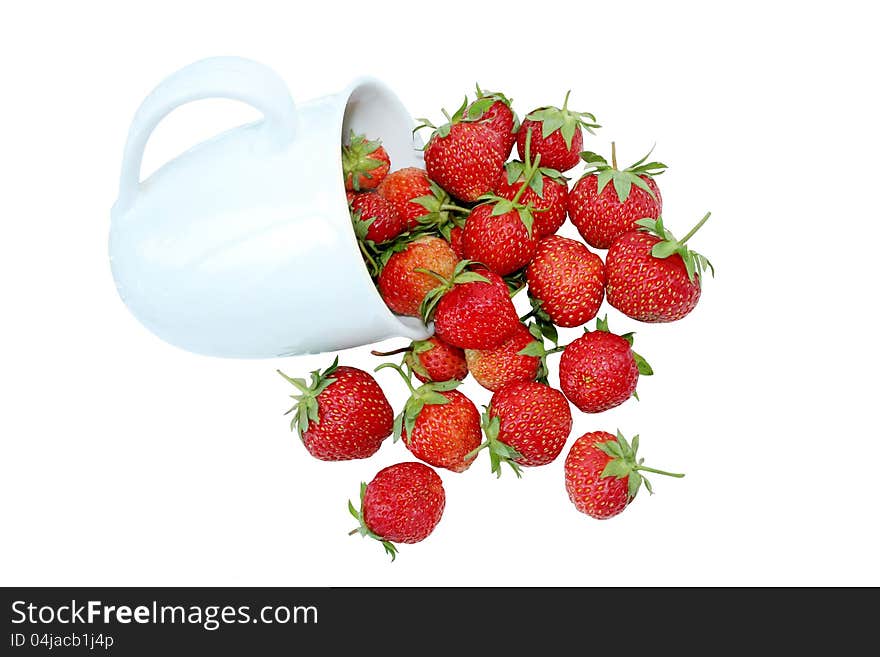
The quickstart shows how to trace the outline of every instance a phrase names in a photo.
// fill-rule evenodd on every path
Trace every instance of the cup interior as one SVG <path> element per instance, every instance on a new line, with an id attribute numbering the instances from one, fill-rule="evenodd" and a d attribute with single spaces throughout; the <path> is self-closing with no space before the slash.
<path id="1" fill-rule="evenodd" d="M 412 117 L 395 94 L 379 81 L 372 79 L 357 80 L 351 87 L 343 114 L 341 140 L 346 140 L 352 130 L 356 133 L 363 134 L 369 139 L 380 139 L 390 158 L 392 171 L 407 167 L 425 168 L 421 149 L 423 145 L 422 140 L 411 132 L 414 126 Z M 420 339 L 431 333 L 418 318 L 395 315 L 383 302 L 377 288 L 376 295 L 392 322 L 396 323 L 402 336 Z M 368 276 L 366 265 L 363 273 Z M 340 165 L 340 180 L 342 174 Z"/>

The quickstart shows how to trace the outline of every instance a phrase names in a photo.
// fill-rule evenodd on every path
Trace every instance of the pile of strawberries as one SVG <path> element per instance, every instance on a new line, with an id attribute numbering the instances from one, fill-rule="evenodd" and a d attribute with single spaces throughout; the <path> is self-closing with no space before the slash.
<path id="1" fill-rule="evenodd" d="M 293 424 L 309 453 L 323 461 L 368 458 L 392 432 L 419 461 L 390 465 L 361 487 L 360 504 L 348 506 L 360 526 L 353 532 L 379 540 L 394 559 L 397 543 L 415 543 L 429 536 L 440 519 L 446 502 L 441 479 L 430 466 L 463 473 L 485 449 L 493 472 L 500 476 L 504 463 L 521 477 L 522 468 L 546 465 L 560 456 L 573 426 L 569 402 L 584 413 L 601 413 L 634 397 L 639 376 L 654 374 L 648 362 L 633 350 L 633 333 L 614 334 L 603 318 L 568 345 L 559 345 L 557 327 L 580 327 L 595 318 L 604 300 L 627 316 L 642 322 L 672 322 L 690 313 L 700 299 L 702 275 L 711 264 L 686 244 L 708 218 L 708 214 L 680 240 L 674 237 L 661 218 L 662 198 L 655 179 L 666 167 L 645 157 L 623 170 L 618 167 L 613 143 L 610 161 L 583 148 L 584 133 L 600 127 L 591 113 L 568 110 L 568 93 L 561 108 L 549 106 L 531 111 L 521 124 L 506 95 L 477 89 L 476 101 L 464 104 L 439 127 L 422 120 L 433 131 L 424 149 L 425 168 L 391 169 L 391 162 L 380 141 L 351 133 L 342 148 L 342 164 L 354 229 L 363 257 L 384 301 L 393 312 L 433 322 L 434 336 L 377 356 L 403 355 L 402 362 L 379 365 L 398 371 L 411 395 L 396 418 L 384 393 L 370 373 L 334 362 L 327 370 L 311 372 L 311 381 L 283 376 L 296 387 Z M 565 460 L 565 486 L 576 509 L 599 520 L 620 514 L 643 486 L 652 491 L 644 472 L 683 477 L 647 467 L 637 455 L 639 439 L 597 430 L 575 440 Z M 469 374 L 494 395 L 484 413 L 456 387 Z M 608 250 L 604 260 L 581 242 L 555 234 L 568 217 L 589 246 Z M 548 386 L 548 355 L 559 352 L 560 391 Z M 511 298 L 526 289 L 532 310 L 520 318 Z M 565 173 L 584 161 L 584 174 L 570 187 Z M 508 161 L 515 144 L 519 159 Z"/>

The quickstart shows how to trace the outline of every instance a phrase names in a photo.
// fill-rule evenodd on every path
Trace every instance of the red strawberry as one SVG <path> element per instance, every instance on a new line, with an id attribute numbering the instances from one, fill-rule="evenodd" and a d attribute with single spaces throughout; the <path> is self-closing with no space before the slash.
<path id="1" fill-rule="evenodd" d="M 392 363 L 385 363 L 377 368 L 393 367 L 404 379 L 411 392 L 403 411 L 394 419 L 394 435 L 396 440 L 402 437 L 407 447 L 413 455 L 431 465 L 448 469 L 455 472 L 464 472 L 471 464 L 472 458 L 467 458 L 470 453 L 479 446 L 481 440 L 480 417 L 475 405 L 464 395 L 455 389 L 461 382 L 456 380 L 423 384 L 417 389 L 413 387 L 409 377 L 400 367 Z"/>
<path id="2" fill-rule="evenodd" d="M 459 258 L 464 259 L 463 236 L 464 229 L 463 226 L 454 226 L 450 232 L 449 238 L 450 246 Z"/>
<path id="3" fill-rule="evenodd" d="M 554 324 L 563 327 L 573 327 L 582 325 L 593 318 L 598 311 L 604 298 L 605 272 L 601 258 L 579 242 L 557 235 L 552 235 L 539 242 L 533 259 L 526 269 L 526 277 L 531 297 L 541 302 L 540 309 L 546 313 Z"/>
<path id="4" fill-rule="evenodd" d="M 556 233 L 565 221 L 568 195 L 567 179 L 556 170 L 541 167 L 520 199 L 522 204 L 533 206 L 533 231 L 537 240 Z M 511 201 L 525 184 L 523 177 L 523 162 L 515 161 L 508 164 L 495 186 L 495 195 Z"/>
<path id="5" fill-rule="evenodd" d="M 350 207 L 355 197 L 356 193 L 350 190 L 346 190 L 346 195 L 347 201 Z"/>
<path id="6" fill-rule="evenodd" d="M 468 374 L 468 368 L 463 350 L 448 344 L 433 335 L 426 340 L 413 342 L 411 351 L 407 354 L 405 361 L 411 368 L 416 378 L 423 382 L 437 382 L 451 380 L 463 380 Z"/>
<path id="7" fill-rule="evenodd" d="M 481 262 L 498 275 L 504 276 L 522 268 L 532 259 L 537 243 L 531 231 L 532 217 L 526 206 L 499 198 L 494 202 L 482 203 L 473 209 L 466 222 L 462 236 L 462 245 L 466 259 Z"/>
<path id="8" fill-rule="evenodd" d="M 388 174 L 377 189 L 377 193 L 393 205 L 397 213 L 406 224 L 407 228 L 411 230 L 421 225 L 427 225 L 435 227 L 448 239 L 451 230 L 463 222 L 459 215 L 466 214 L 469 210 L 453 204 L 448 193 L 428 178 L 426 171 L 418 168 L 408 167 Z"/>
<path id="9" fill-rule="evenodd" d="M 322 372 L 317 370 L 311 373 L 311 382 L 307 384 L 303 379 L 288 377 L 278 369 L 278 373 L 297 388 L 300 394 L 290 396 L 297 401 L 288 412 L 296 411 L 290 430 L 296 429 L 309 453 L 318 459 L 331 461 L 367 458 L 378 450 L 382 441 L 392 433 L 393 412 L 387 399 L 378 384 L 370 374 L 355 368 L 338 365 L 338 357 L 330 367 Z"/>
<path id="10" fill-rule="evenodd" d="M 559 365 L 560 386 L 568 399 L 583 412 L 598 413 L 620 405 L 635 394 L 639 374 L 652 375 L 654 371 L 643 358 L 632 350 L 632 333 L 621 336 L 609 332 L 606 318 L 597 320 L 596 330 L 586 333 L 565 347 Z"/>
<path id="11" fill-rule="evenodd" d="M 709 218 L 709 212 L 683 239 L 678 240 L 664 227 L 662 218 L 640 220 L 636 223 L 647 232 L 633 231 L 620 236 L 609 249 L 606 259 L 606 295 L 611 305 L 631 318 L 645 322 L 671 322 L 682 318 L 692 311 L 700 298 L 702 274 L 708 268 L 714 273 L 714 268 L 704 256 L 688 249 L 686 243 Z"/>
<path id="12" fill-rule="evenodd" d="M 459 260 L 447 242 L 441 238 L 426 236 L 417 239 L 405 246 L 404 250 L 391 255 L 379 274 L 378 285 L 381 295 L 390 309 L 399 314 L 418 317 L 420 313 L 419 308 L 427 293 L 437 287 L 437 280 L 429 274 L 416 270 L 420 269 L 433 272 L 447 278 L 452 276 L 456 265 Z"/>
<path id="13" fill-rule="evenodd" d="M 350 135 L 349 144 L 342 146 L 342 164 L 346 190 L 357 191 L 375 189 L 390 169 L 390 158 L 379 140 L 370 141 L 363 135 L 357 135 L 352 131 Z"/>
<path id="14" fill-rule="evenodd" d="M 489 193 L 481 198 L 487 200 L 473 209 L 467 219 L 462 236 L 462 244 L 466 258 L 481 263 L 500 276 L 505 276 L 523 268 L 533 257 L 536 244 L 533 228 L 534 218 L 531 205 L 521 203 L 521 199 L 536 176 L 540 176 L 540 156 L 523 167 L 522 175 L 524 182 L 510 200 Z M 527 142 L 526 149 L 528 155 L 529 146 Z"/>
<path id="15" fill-rule="evenodd" d="M 440 382 L 452 379 L 463 380 L 468 375 L 468 368 L 465 358 L 464 351 L 457 347 L 447 344 L 434 335 L 426 340 L 414 341 L 408 347 L 387 352 L 371 351 L 374 356 L 389 356 L 405 352 L 404 364 L 410 368 L 417 379 L 423 382 Z"/>
<path id="16" fill-rule="evenodd" d="M 511 336 L 495 349 L 481 350 L 468 350 L 464 351 L 468 368 L 478 383 L 485 388 L 494 392 L 511 383 L 526 381 L 534 381 L 539 375 L 541 368 L 541 354 L 522 353 L 525 348 L 534 343 L 541 344 L 525 325 L 520 323 Z"/>
<path id="17" fill-rule="evenodd" d="M 352 219 L 358 239 L 371 241 L 377 244 L 385 243 L 394 239 L 406 229 L 406 224 L 397 214 L 392 205 L 385 199 L 374 193 L 357 193 L 351 202 L 352 214 Z"/>
<path id="18" fill-rule="evenodd" d="M 520 322 L 503 279 L 487 270 L 468 271 L 469 261 L 462 260 L 455 267 L 453 274 L 448 278 L 438 277 L 442 283 L 426 296 L 421 309 L 423 318 L 426 322 L 434 318 L 436 336 L 452 345 L 465 349 L 492 349 L 501 345 L 516 329 Z"/>
<path id="19" fill-rule="evenodd" d="M 631 446 L 618 430 L 617 436 L 603 431 L 585 433 L 574 442 L 565 462 L 565 482 L 568 495 L 577 510 L 597 519 L 606 519 L 620 514 L 635 497 L 643 483 L 649 492 L 653 492 L 650 482 L 640 473 L 648 472 L 680 478 L 685 476 L 658 470 L 642 465 L 643 459 L 636 458 L 640 438 L 634 435 Z"/>
<path id="20" fill-rule="evenodd" d="M 562 393 L 542 383 L 530 382 L 520 382 L 507 385 L 493 395 L 490 405 L 483 417 L 483 425 L 487 440 L 481 447 L 489 447 L 492 471 L 501 476 L 501 462 L 506 462 L 519 477 L 521 473 L 519 466 L 538 466 L 550 463 L 559 456 L 570 433 L 572 425 L 572 417 L 568 403 Z"/>
<path id="21" fill-rule="evenodd" d="M 490 191 L 494 185 L 506 159 L 501 141 L 493 129 L 484 124 L 464 119 L 464 113 L 467 106 L 465 102 L 447 123 L 435 129 L 424 150 L 424 157 L 428 175 L 445 190 L 460 200 L 471 202 Z M 434 128 L 429 122 L 425 121 L 423 125 Z"/>
<path id="22" fill-rule="evenodd" d="M 587 162 L 587 169 L 572 189 L 568 201 L 568 213 L 571 220 L 588 244 L 596 248 L 606 249 L 624 233 L 638 228 L 636 223 L 640 218 L 659 218 L 662 208 L 662 198 L 653 176 L 661 175 L 666 168 L 664 164 L 657 162 L 645 163 L 651 152 L 639 161 L 623 170 L 617 168 L 615 143 L 612 141 L 612 165 L 601 156 L 590 152 L 581 153 L 581 158 Z"/>
<path id="23" fill-rule="evenodd" d="M 492 129 L 501 141 L 503 148 L 502 153 L 505 160 L 509 156 L 516 139 L 516 134 L 519 127 L 519 121 L 512 107 L 512 101 L 501 92 L 483 91 L 477 84 L 476 91 L 476 100 L 468 106 L 467 115 L 470 120 L 475 120 Z"/>
<path id="24" fill-rule="evenodd" d="M 396 558 L 397 550 L 394 543 L 418 543 L 429 536 L 441 519 L 445 505 L 445 492 L 440 478 L 434 470 L 420 463 L 406 462 L 381 469 L 369 484 L 361 482 L 359 511 L 349 500 L 349 511 L 359 523 L 359 527 L 350 533 L 368 536 L 381 542 L 392 561 Z"/>
<path id="25" fill-rule="evenodd" d="M 570 92 L 567 92 L 562 109 L 550 106 L 537 109 L 527 115 L 517 134 L 517 146 L 520 159 L 525 161 L 525 144 L 527 135 L 532 132 L 532 155 L 540 155 L 543 166 L 565 172 L 576 166 L 579 161 L 579 154 L 583 147 L 582 127 L 593 135 L 593 129 L 599 127 L 593 114 L 570 111 L 567 107 Z"/>

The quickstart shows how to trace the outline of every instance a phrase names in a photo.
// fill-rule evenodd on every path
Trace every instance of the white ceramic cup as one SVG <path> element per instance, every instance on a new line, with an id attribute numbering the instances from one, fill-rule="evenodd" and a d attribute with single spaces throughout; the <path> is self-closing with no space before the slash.
<path id="1" fill-rule="evenodd" d="M 414 121 L 393 93 L 376 80 L 359 79 L 342 92 L 295 107 L 283 80 L 269 68 L 247 59 L 220 57 L 198 61 L 170 76 L 148 95 L 134 117 L 124 151 L 118 199 L 112 209 L 109 251 L 112 270 L 120 296 L 140 322 L 161 338 L 184 349 L 213 356 L 252 358 L 273 357 L 338 350 L 397 336 L 419 339 L 430 333 L 418 319 L 395 316 L 384 304 L 363 263 L 348 213 L 340 159 L 341 139 L 351 129 L 372 138 L 381 138 L 395 168 L 422 166 L 420 143 L 410 132 Z M 204 98 L 229 98 L 246 102 L 264 113 L 261 121 L 232 129 L 191 149 L 165 165 L 146 180 L 140 181 L 141 159 L 150 134 L 163 117 L 180 105 Z"/>

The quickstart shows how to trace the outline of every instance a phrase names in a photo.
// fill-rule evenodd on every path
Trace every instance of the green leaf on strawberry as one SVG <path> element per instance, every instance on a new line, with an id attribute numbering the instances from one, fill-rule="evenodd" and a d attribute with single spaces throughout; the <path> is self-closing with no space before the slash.
<path id="1" fill-rule="evenodd" d="M 318 405 L 317 397 L 337 380 L 331 376 L 338 367 L 338 355 L 331 365 L 323 371 L 315 370 L 310 373 L 311 382 L 307 383 L 303 378 L 291 378 L 280 370 L 276 370 L 283 378 L 296 387 L 300 394 L 294 394 L 290 397 L 295 400 L 294 404 L 284 415 L 296 412 L 291 421 L 291 431 L 296 430 L 301 440 L 303 434 L 308 428 L 310 422 L 319 423 Z"/>
<path id="2" fill-rule="evenodd" d="M 575 132 L 579 125 L 590 133 L 595 134 L 594 129 L 602 126 L 596 123 L 596 118 L 593 114 L 586 112 L 575 112 L 567 108 L 570 93 L 570 89 L 566 94 L 562 108 L 550 107 L 545 107 L 530 113 L 526 118 L 535 121 L 540 121 L 542 125 L 542 137 L 545 139 L 559 129 L 567 148 L 571 148 Z"/>
<path id="3" fill-rule="evenodd" d="M 386 553 L 390 555 L 393 562 L 396 558 L 398 551 L 395 545 L 391 542 L 383 539 L 378 536 L 368 528 L 364 520 L 364 502 L 367 486 L 366 482 L 361 482 L 360 489 L 360 504 L 357 510 L 350 500 L 348 502 L 348 509 L 350 514 L 356 519 L 359 524 L 357 528 L 348 533 L 351 535 L 357 533 L 363 536 L 369 537 L 381 543 Z"/>
<path id="4" fill-rule="evenodd" d="M 613 185 L 618 198 L 621 204 L 628 199 L 633 185 L 647 192 L 651 197 L 656 199 L 655 193 L 645 181 L 642 176 L 653 178 L 663 173 L 667 169 L 666 165 L 660 162 L 646 162 L 654 147 L 637 162 L 622 170 L 618 169 L 616 157 L 616 144 L 612 141 L 612 163 L 610 164 L 600 155 L 589 151 L 581 152 L 580 157 L 586 164 L 584 176 L 596 175 L 597 179 L 597 194 L 601 194 L 610 181 Z"/>
<path id="5" fill-rule="evenodd" d="M 490 457 L 491 472 L 500 478 L 502 471 L 501 463 L 506 463 L 514 472 L 518 478 L 522 478 L 522 469 L 514 460 L 523 457 L 518 451 L 498 439 L 500 428 L 500 418 L 491 415 L 488 407 L 482 415 L 482 423 L 483 431 L 487 440 L 467 455 L 466 459 L 474 459 L 481 450 L 488 448 Z"/>
<path id="6" fill-rule="evenodd" d="M 615 440 L 598 441 L 594 443 L 594 447 L 610 457 L 599 478 L 614 477 L 620 480 L 628 476 L 628 500 L 632 501 L 636 496 L 643 483 L 649 493 L 653 493 L 650 483 L 641 472 L 649 472 L 679 478 L 684 478 L 684 474 L 667 472 L 642 465 L 644 460 L 637 457 L 640 436 L 634 435 L 631 446 L 618 429 Z"/>
<path id="7" fill-rule="evenodd" d="M 664 259 L 676 254 L 682 258 L 690 281 L 694 281 L 696 276 L 704 272 L 708 269 L 714 278 L 715 272 L 714 267 L 706 257 L 689 249 L 686 245 L 687 241 L 704 225 L 711 215 L 708 211 L 701 220 L 680 240 L 676 239 L 674 235 L 665 227 L 661 216 L 656 219 L 644 218 L 635 222 L 643 231 L 658 237 L 662 240 L 653 246 L 651 253 L 655 258 Z"/>

